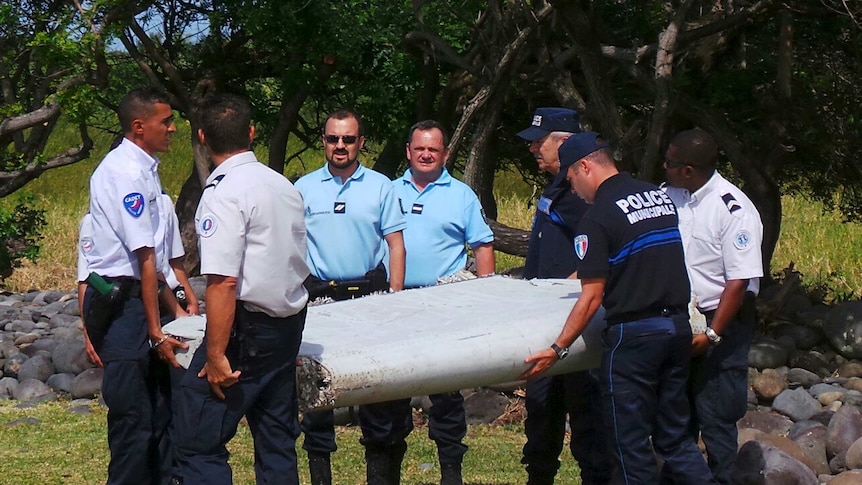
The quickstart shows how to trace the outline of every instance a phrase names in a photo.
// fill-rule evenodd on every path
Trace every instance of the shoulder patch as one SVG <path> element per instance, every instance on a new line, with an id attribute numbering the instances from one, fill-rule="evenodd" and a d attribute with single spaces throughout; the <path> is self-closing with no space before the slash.
<path id="1" fill-rule="evenodd" d="M 201 219 L 199 223 L 198 230 L 199 235 L 205 238 L 209 237 L 215 233 L 217 229 L 217 223 L 215 217 L 211 214 L 205 214 Z"/>
<path id="2" fill-rule="evenodd" d="M 136 218 L 141 216 L 145 207 L 145 201 L 144 196 L 140 193 L 128 193 L 123 199 L 123 203 L 124 207 L 129 214 Z"/>
<path id="3" fill-rule="evenodd" d="M 94 246 L 94 243 L 91 237 L 88 236 L 81 239 L 80 244 L 81 249 L 84 254 L 89 254 L 92 250 Z"/>
<path id="4" fill-rule="evenodd" d="M 750 245 L 751 241 L 751 237 L 750 233 L 746 230 L 741 230 L 734 236 L 734 245 L 736 249 L 741 250 L 746 249 Z"/>
<path id="5" fill-rule="evenodd" d="M 741 204 L 735 199 L 733 195 L 729 193 L 724 193 L 721 197 L 730 213 L 733 213 L 738 210 L 741 210 L 742 208 Z"/>
<path id="6" fill-rule="evenodd" d="M 582 234 L 575 237 L 574 242 L 574 248 L 577 255 L 579 259 L 583 260 L 586 255 L 588 248 L 588 235 Z"/>

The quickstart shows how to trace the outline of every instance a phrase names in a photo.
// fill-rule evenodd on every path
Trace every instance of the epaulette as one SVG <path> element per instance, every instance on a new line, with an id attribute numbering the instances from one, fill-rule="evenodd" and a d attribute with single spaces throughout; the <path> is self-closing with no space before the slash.
<path id="1" fill-rule="evenodd" d="M 727 193 L 720 196 L 726 205 L 727 208 L 730 213 L 733 213 L 738 210 L 741 210 L 742 208 L 741 204 L 736 200 L 732 194 Z"/>
<path id="2" fill-rule="evenodd" d="M 225 176 L 225 174 L 224 174 L 217 176 L 213 181 L 204 187 L 204 191 L 205 190 L 209 188 L 215 188 L 221 181 Z"/>

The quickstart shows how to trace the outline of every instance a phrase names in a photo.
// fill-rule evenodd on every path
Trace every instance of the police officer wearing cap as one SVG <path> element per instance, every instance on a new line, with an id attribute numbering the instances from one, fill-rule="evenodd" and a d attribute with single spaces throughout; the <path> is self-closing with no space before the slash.
<path id="1" fill-rule="evenodd" d="M 530 379 L 526 384 L 526 409 L 525 432 L 527 439 L 523 449 L 522 463 L 527 465 L 529 485 L 552 484 L 560 463 L 558 458 L 563 448 L 567 413 L 571 432 L 570 449 L 580 468 L 582 481 L 585 485 L 606 483 L 610 478 L 612 465 L 606 446 L 605 434 L 601 422 L 600 394 L 597 380 L 588 370 L 563 375 Z M 568 108 L 551 107 L 536 109 L 531 126 L 516 135 L 530 142 L 530 151 L 536 159 L 538 166 L 552 177 L 539 199 L 532 227 L 524 271 L 524 278 L 565 278 L 576 277 L 577 263 L 573 242 L 581 218 L 588 208 L 587 204 L 573 192 L 566 178 L 566 170 L 560 170 L 558 148 L 570 136 L 581 131 L 578 113 Z"/>
<path id="2" fill-rule="evenodd" d="M 472 248 L 476 261 L 477 276 L 493 275 L 495 266 L 492 231 L 484 219 L 480 202 L 470 187 L 452 177 L 445 168 L 449 155 L 447 132 L 438 121 L 426 120 L 414 124 L 409 131 L 406 153 L 410 166 L 402 177 L 393 182 L 407 222 L 403 235 L 407 254 L 405 280 L 405 287 L 410 288 L 436 285 L 439 278 L 449 276 L 465 268 L 467 261 L 466 244 Z M 462 485 L 461 471 L 463 456 L 468 448 L 462 441 L 467 431 L 466 417 L 461 392 L 455 392 L 429 395 L 432 405 L 429 411 L 429 437 L 436 442 L 441 470 L 441 485 Z"/>
<path id="3" fill-rule="evenodd" d="M 583 331 L 601 305 L 605 307 L 607 324 L 602 337 L 603 346 L 600 374 L 605 420 L 613 436 L 612 451 L 618 463 L 621 481 L 628 484 L 656 484 L 659 480 L 654 451 L 663 459 L 666 471 L 677 483 L 696 484 L 716 483 L 688 430 L 689 412 L 686 390 L 692 337 L 686 310 L 690 292 L 676 210 L 669 197 L 656 186 L 619 173 L 607 148 L 594 131 L 571 135 L 560 147 L 561 170 L 565 170 L 572 189 L 591 206 L 583 217 L 574 241 L 582 290 L 558 338 L 547 348 L 527 358 L 524 362 L 534 365 L 521 377 L 528 378 L 542 373 L 567 354 L 567 348 Z"/>
<path id="4" fill-rule="evenodd" d="M 104 366 L 102 393 L 108 408 L 108 443 L 111 453 L 107 484 L 166 483 L 170 478 L 159 471 L 169 469 L 170 453 L 161 453 L 154 443 L 159 440 L 158 431 L 154 429 L 153 417 L 159 402 L 154 395 L 153 359 L 161 359 L 177 367 L 173 349 L 186 346 L 162 333 L 158 305 L 158 256 L 164 252 L 163 234 L 165 221 L 159 210 L 158 201 L 162 189 L 157 170 L 159 161 L 155 155 L 167 151 L 171 136 L 176 131 L 172 109 L 167 95 L 152 88 L 138 88 L 125 95 L 118 107 L 118 116 L 123 133 L 121 141 L 105 156 L 90 178 L 90 213 L 91 236 L 87 242 L 86 270 L 117 291 L 110 301 L 106 300 L 90 285 L 78 285 L 85 290 L 82 308 L 84 316 L 97 308 L 106 309 L 99 325 L 93 326 L 95 318 L 85 318 L 84 335 L 88 358 Z"/>
<path id="5" fill-rule="evenodd" d="M 207 181 L 195 217 L 201 255 L 201 273 L 207 275 L 207 317 L 205 338 L 191 361 L 182 382 L 181 406 L 177 422 L 177 481 L 185 485 L 233 483 L 226 444 L 234 435 L 241 417 L 246 416 L 254 441 L 256 483 L 299 484 L 295 443 L 299 430 L 295 376 L 296 362 L 306 316 L 307 293 L 301 282 L 307 277 L 305 228 L 301 196 L 289 181 L 257 160 L 250 148 L 254 136 L 250 106 L 245 99 L 231 95 L 217 95 L 204 101 L 199 110 L 200 128 L 197 135 L 215 166 Z"/>
<path id="6" fill-rule="evenodd" d="M 326 119 L 322 139 L 327 163 L 323 167 L 300 178 L 296 184 L 303 197 L 308 235 L 308 265 L 312 276 L 324 281 L 339 282 L 364 279 L 369 272 L 381 270 L 384 259 L 388 259 L 388 290 L 399 291 L 404 286 L 405 253 L 402 233 L 405 223 L 392 183 L 386 176 L 364 167 L 358 162 L 358 155 L 365 142 L 360 115 L 352 111 L 342 109 L 334 112 Z M 413 428 L 409 399 L 360 406 L 358 414 L 367 465 L 367 479 L 369 484 L 399 483 L 401 463 L 407 447 L 405 439 Z M 331 484 L 330 454 L 336 450 L 333 411 L 320 411 L 303 414 L 302 430 L 305 435 L 303 447 L 308 453 L 311 478 L 313 485 Z"/>
<path id="7" fill-rule="evenodd" d="M 747 195 L 717 173 L 718 151 L 717 144 L 709 133 L 698 128 L 681 132 L 671 139 L 664 163 L 667 179 L 666 192 L 678 208 L 679 222 L 694 301 L 707 320 L 706 332 L 693 337 L 689 396 L 691 400 L 691 431 L 696 440 L 699 433 L 706 447 L 709 465 L 719 483 L 728 484 L 737 453 L 737 421 L 743 417 L 747 409 L 748 353 L 755 326 L 754 298 L 759 289 L 759 278 L 763 276 L 761 245 L 763 228 L 759 214 Z"/>

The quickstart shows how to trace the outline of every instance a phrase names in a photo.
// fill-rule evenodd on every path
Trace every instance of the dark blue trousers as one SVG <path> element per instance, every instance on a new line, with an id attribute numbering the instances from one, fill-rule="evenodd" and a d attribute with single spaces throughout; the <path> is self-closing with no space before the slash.
<path id="1" fill-rule="evenodd" d="M 177 434 L 176 446 L 178 471 L 184 485 L 215 485 L 232 483 L 232 472 L 228 462 L 229 454 L 225 445 L 235 435 L 240 418 L 246 416 L 254 442 L 256 484 L 297 485 L 298 481 L 295 441 L 299 433 L 298 412 L 295 384 L 295 363 L 305 322 L 305 310 L 296 315 L 286 318 L 273 318 L 261 313 L 246 313 L 254 328 L 255 356 L 239 351 L 236 338 L 231 339 L 227 354 L 233 368 L 241 371 L 239 382 L 223 390 L 226 397 L 223 401 L 213 394 L 206 378 L 196 377 L 206 362 L 206 339 L 195 354 L 181 385 L 182 392 L 179 415 L 175 415 Z"/>
<path id="2" fill-rule="evenodd" d="M 432 405 L 429 411 L 429 436 L 437 445 L 439 461 L 441 465 L 454 465 L 461 464 L 468 447 L 462 442 L 467 432 L 466 414 L 463 403 L 464 399 L 459 390 L 450 393 L 434 394 L 429 396 Z"/>
<path id="3" fill-rule="evenodd" d="M 686 392 L 687 387 L 692 336 L 687 313 L 671 317 L 656 317 L 608 326 L 603 333 L 603 349 L 600 379 L 605 403 L 605 418 L 614 433 L 613 455 L 618 459 L 621 481 L 627 485 L 651 485 L 659 483 L 659 475 L 653 449 L 665 460 L 664 469 L 675 483 L 696 484 L 716 484 L 689 431 L 689 405 Z"/>
<path id="4" fill-rule="evenodd" d="M 360 443 L 367 448 L 386 449 L 406 449 L 406 438 L 413 429 L 412 410 L 409 398 L 364 405 L 360 405 L 358 409 L 358 419 L 362 433 Z"/>
<path id="5" fill-rule="evenodd" d="M 734 318 L 723 332 L 723 339 L 720 345 L 709 347 L 706 354 L 692 360 L 689 388 L 689 397 L 691 401 L 691 435 L 696 439 L 700 434 L 706 446 L 709 466 L 718 482 L 724 485 L 731 483 L 731 472 L 736 459 L 738 444 L 738 436 L 737 421 L 743 417 L 747 409 L 748 369 L 748 354 L 755 325 Z"/>
<path id="6" fill-rule="evenodd" d="M 95 341 L 96 350 L 104 362 L 102 394 L 108 409 L 107 419 L 108 441 L 111 457 L 108 467 L 107 485 L 136 484 L 162 484 L 168 482 L 171 457 L 169 435 L 165 430 L 170 420 L 170 409 L 166 403 L 160 378 L 164 376 L 164 364 L 151 358 L 143 304 L 140 298 L 130 298 L 124 304 L 121 312 L 113 320 L 106 333 Z M 93 300 L 94 290 L 88 287 L 84 300 L 85 313 Z"/>
<path id="7" fill-rule="evenodd" d="M 597 379 L 589 370 L 567 374 L 528 380 L 526 386 L 526 409 L 525 432 L 527 439 L 523 449 L 522 463 L 526 465 L 529 476 L 541 477 L 548 480 L 554 477 L 560 465 L 559 457 L 564 444 L 566 416 L 568 414 L 571 431 L 570 448 L 573 457 L 578 461 L 581 472 L 582 483 L 586 485 L 607 483 L 612 476 L 613 464 L 607 443 L 607 431 L 602 418 L 601 395 Z"/>
<path id="8" fill-rule="evenodd" d="M 301 430 L 304 435 L 303 449 L 310 453 L 327 454 L 337 451 L 334 427 L 334 412 L 331 410 L 319 411 L 304 413 L 301 422 Z"/>

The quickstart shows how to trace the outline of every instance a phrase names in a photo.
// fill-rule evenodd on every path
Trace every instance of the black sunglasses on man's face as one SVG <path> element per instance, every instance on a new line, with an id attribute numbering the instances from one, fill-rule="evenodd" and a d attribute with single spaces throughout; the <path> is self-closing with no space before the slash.
<path id="1" fill-rule="evenodd" d="M 329 144 L 337 144 L 341 139 L 345 145 L 350 145 L 356 143 L 359 137 L 352 135 L 341 136 L 333 135 L 323 135 L 324 141 Z"/>

